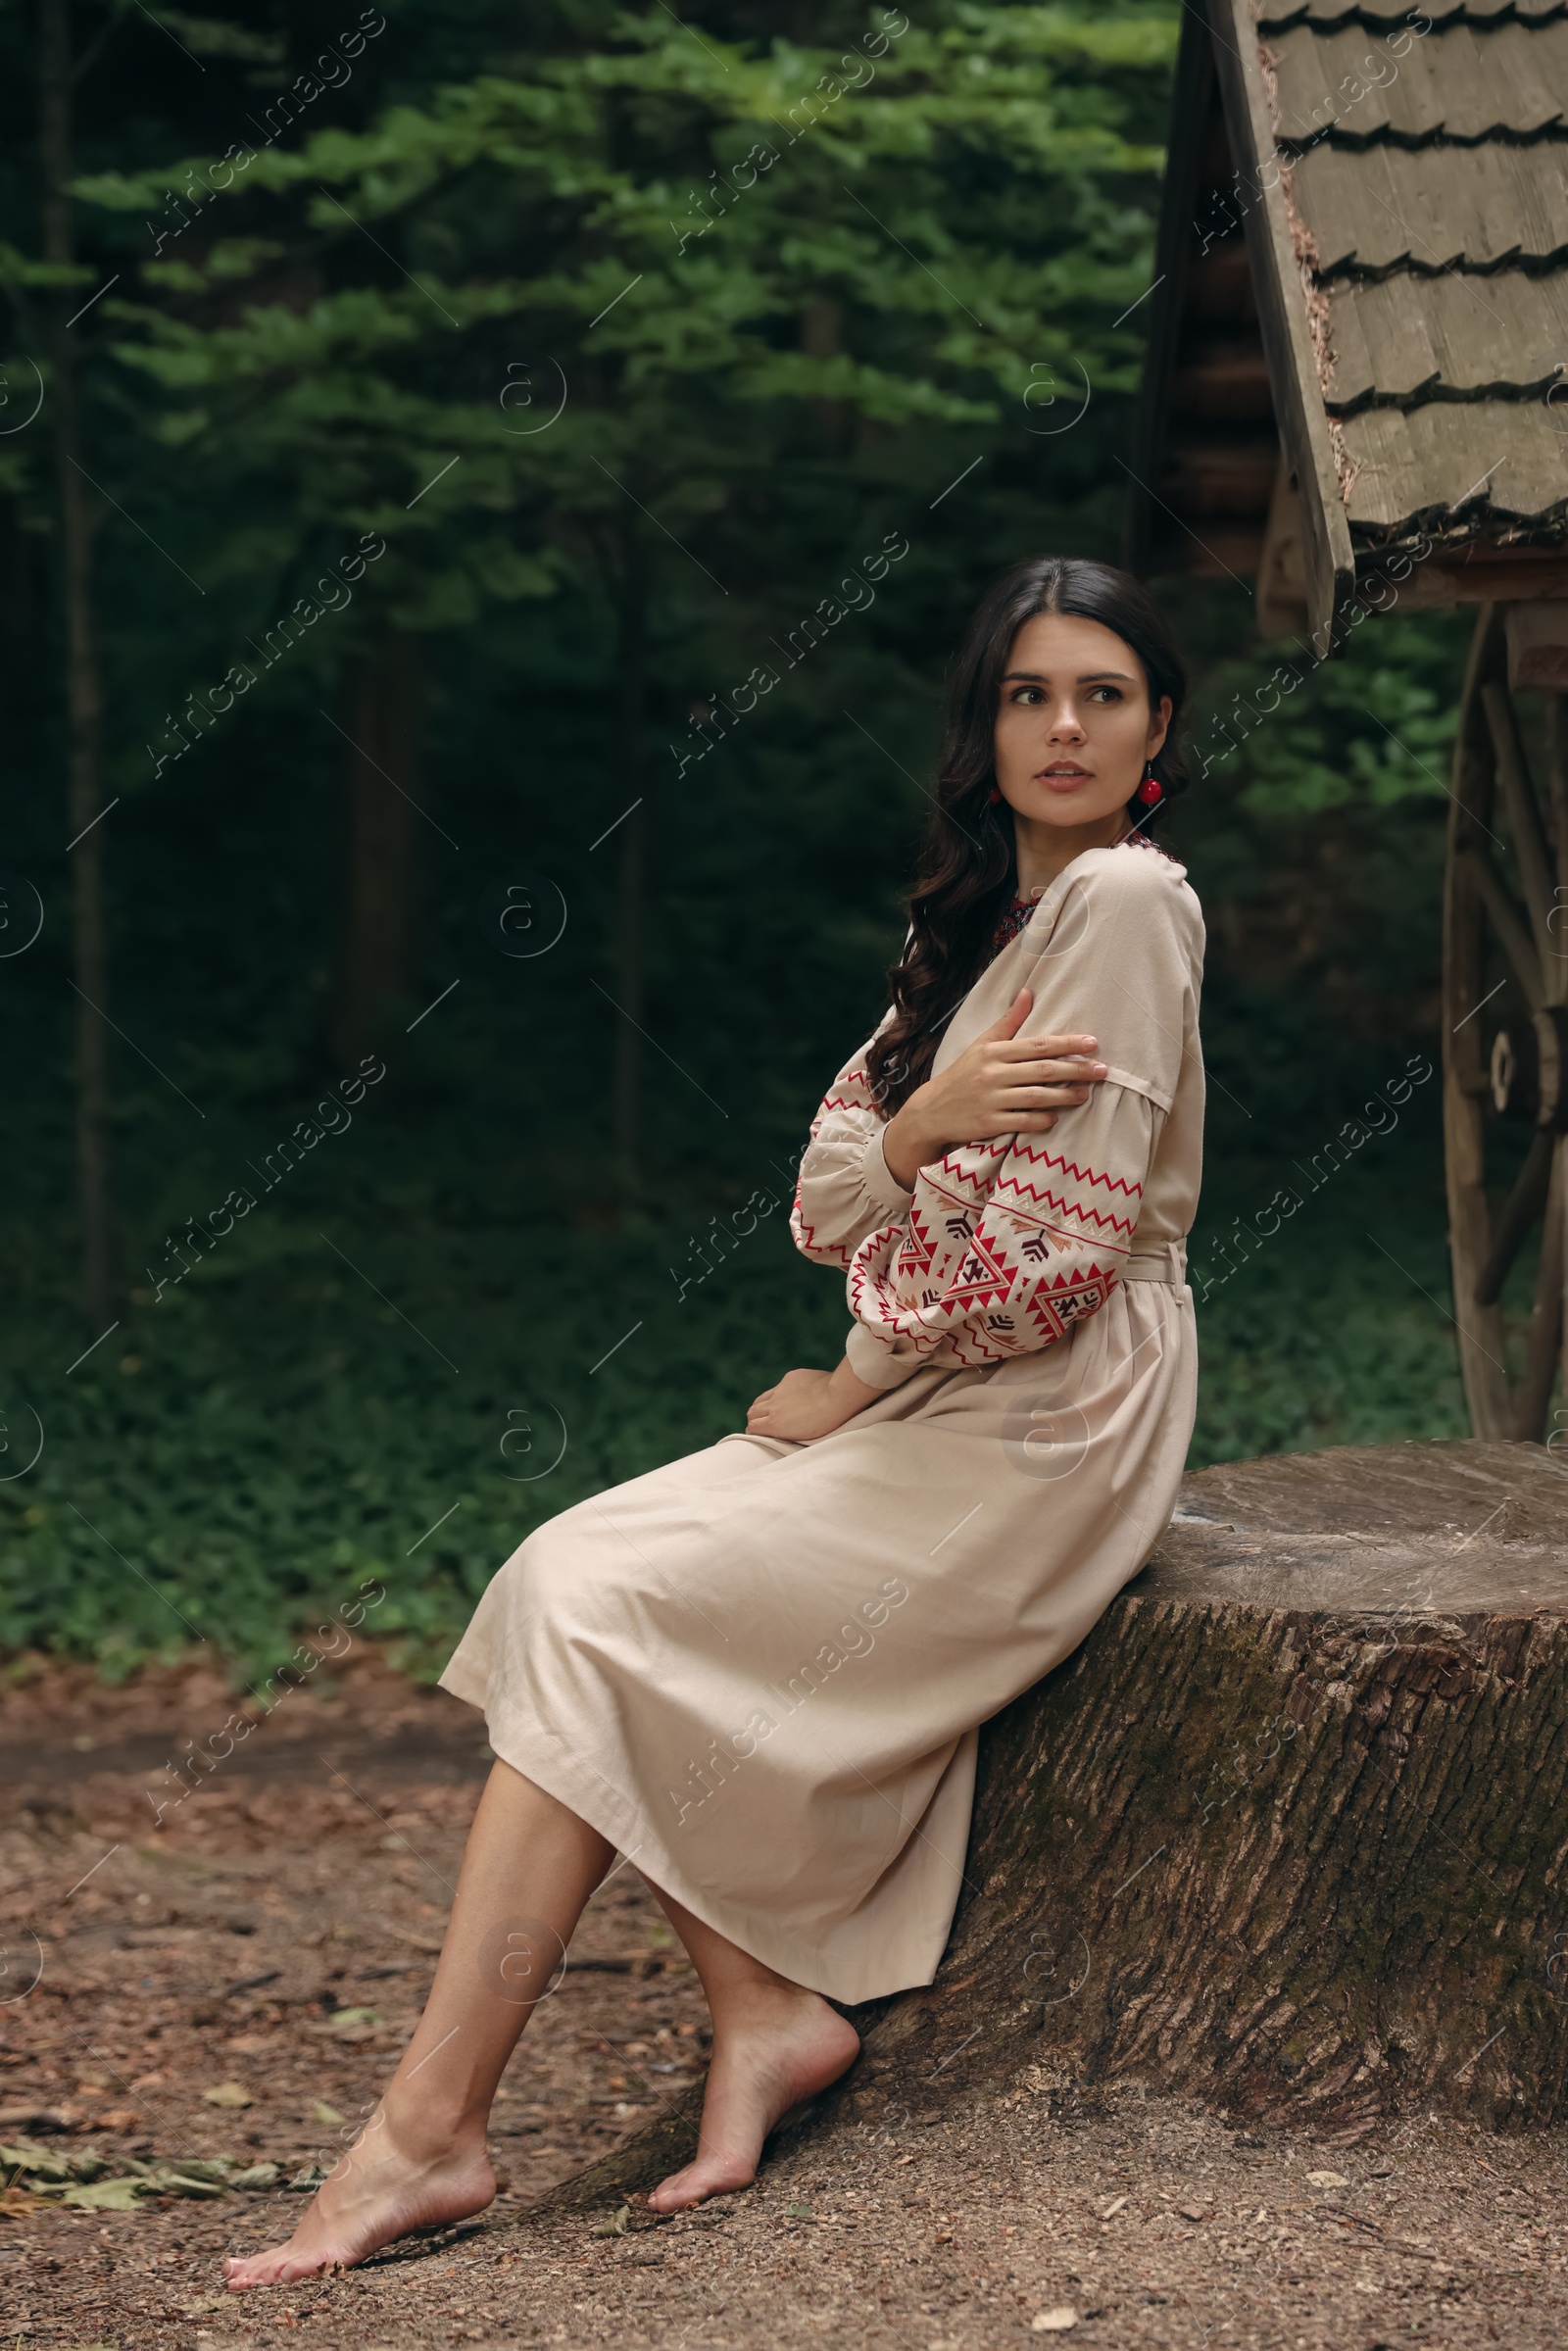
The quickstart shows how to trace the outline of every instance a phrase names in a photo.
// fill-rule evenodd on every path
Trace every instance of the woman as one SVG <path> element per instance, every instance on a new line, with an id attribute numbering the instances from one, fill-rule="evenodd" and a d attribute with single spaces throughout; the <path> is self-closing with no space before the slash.
<path id="1" fill-rule="evenodd" d="M 616 1849 L 637 1862 L 694 1960 L 713 2014 L 713 2048 L 697 2159 L 649 2197 L 665 2214 L 751 2180 L 768 2130 L 853 2064 L 859 2040 L 838 2007 L 931 1981 L 961 1883 L 979 1726 L 1073 1649 L 1149 1553 L 1173 1508 L 1195 1414 L 1196 1349 L 1182 1245 L 1197 1203 L 1203 1094 L 1196 1018 L 1203 930 L 1182 868 L 1148 842 L 1148 826 L 1185 779 L 1170 738 L 1186 683 L 1160 612 L 1136 581 L 1097 563 L 1037 561 L 1004 578 L 979 611 L 958 663 L 937 807 L 887 1017 L 829 1088 L 803 1160 L 791 1227 L 807 1255 L 845 1270 L 854 1326 L 836 1370 L 792 1369 L 750 1407 L 746 1431 L 570 1508 L 533 1534 L 491 1583 L 441 1682 L 484 1710 L 496 1761 L 478 1806 L 429 2003 L 379 2107 L 284 2246 L 226 2266 L 235 2290 L 356 2261 L 409 2229 L 473 2214 L 493 2198 L 485 2120 L 510 2052 Z"/>

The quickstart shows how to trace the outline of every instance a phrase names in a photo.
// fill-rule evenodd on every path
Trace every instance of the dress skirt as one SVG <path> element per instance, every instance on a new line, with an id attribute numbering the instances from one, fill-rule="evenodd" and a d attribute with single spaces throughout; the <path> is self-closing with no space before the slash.
<path id="1" fill-rule="evenodd" d="M 984 1368 L 922 1369 L 826 1436 L 803 1444 L 740 1433 L 573 1505 L 530 1535 L 490 1583 L 440 1685 L 483 1710 L 494 1753 L 594 1826 L 657 1886 L 780 1975 L 849 2004 L 932 1981 L 963 1882 L 979 1726 L 1068 1656 L 1146 1559 L 1174 1510 L 1195 1415 L 1197 1355 L 1192 1298 L 1172 1245 L 1129 1265 L 1102 1307 L 1057 1344 Z"/>

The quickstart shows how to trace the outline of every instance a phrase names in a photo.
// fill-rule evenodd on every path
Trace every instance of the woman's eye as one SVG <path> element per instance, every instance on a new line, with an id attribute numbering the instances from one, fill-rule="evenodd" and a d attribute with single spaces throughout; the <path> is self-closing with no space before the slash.
<path id="1" fill-rule="evenodd" d="M 1092 689 L 1092 694 L 1096 696 L 1104 695 L 1114 702 L 1118 702 L 1123 699 L 1120 689 L 1110 685 L 1102 685 Z"/>

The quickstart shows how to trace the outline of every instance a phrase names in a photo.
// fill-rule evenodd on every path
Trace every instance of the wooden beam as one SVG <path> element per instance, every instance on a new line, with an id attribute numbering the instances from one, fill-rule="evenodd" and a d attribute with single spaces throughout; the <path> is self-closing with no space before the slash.
<path id="1" fill-rule="evenodd" d="M 1539 689 L 1559 692 L 1568 688 L 1568 598 L 1557 600 L 1532 600 L 1513 603 L 1504 618 L 1507 653 L 1507 682 L 1510 690 Z"/>
<path id="2" fill-rule="evenodd" d="M 1286 203 L 1283 160 L 1279 157 L 1259 52 L 1259 35 L 1250 0 L 1209 0 L 1214 61 L 1243 189 L 1252 197 L 1245 214 L 1245 229 L 1281 442 L 1301 493 L 1307 602 L 1313 643 L 1325 658 L 1336 649 L 1335 623 L 1353 600 L 1354 561 L 1308 321 L 1302 276 Z"/>
<path id="3" fill-rule="evenodd" d="M 1185 440 L 1171 448 L 1162 489 L 1169 502 L 1184 518 L 1224 517 L 1255 517 L 1261 527 L 1267 514 L 1278 463 L 1276 444 L 1250 445 L 1237 434 L 1225 439 Z"/>
<path id="4" fill-rule="evenodd" d="M 1257 321 L 1257 308 L 1245 240 L 1240 235 L 1211 245 L 1201 256 L 1188 263 L 1184 318 L 1200 323 L 1219 325 Z"/>
<path id="5" fill-rule="evenodd" d="M 1287 462 L 1281 457 L 1277 468 L 1257 578 L 1256 609 L 1258 633 L 1264 639 L 1305 634 L 1309 626 L 1299 493 L 1292 482 Z"/>
<path id="6" fill-rule="evenodd" d="M 1260 346 L 1207 356 L 1196 355 L 1178 367 L 1171 385 L 1170 402 L 1172 416 L 1246 422 L 1273 421 L 1272 392 L 1266 361 Z"/>
<path id="7" fill-rule="evenodd" d="M 1521 548 L 1510 549 L 1475 542 L 1456 548 L 1450 557 L 1435 556 L 1418 564 L 1400 588 L 1400 604 L 1406 609 L 1451 610 L 1458 604 L 1509 603 L 1529 599 L 1568 599 L 1568 555 Z M 1363 561 L 1375 564 L 1379 551 L 1362 549 Z"/>

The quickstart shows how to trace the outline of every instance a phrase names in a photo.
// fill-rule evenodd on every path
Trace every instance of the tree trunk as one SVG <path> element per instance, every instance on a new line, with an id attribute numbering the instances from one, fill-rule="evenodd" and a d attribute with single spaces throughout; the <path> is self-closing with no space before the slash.
<path id="1" fill-rule="evenodd" d="M 82 1249 L 82 1302 L 89 1322 L 99 1330 L 112 1318 L 109 1161 L 110 1109 L 107 1063 L 108 959 L 104 888 L 104 835 L 101 827 L 102 696 L 93 596 L 92 548 L 95 520 L 88 500 L 76 357 L 67 322 L 78 306 L 76 291 L 63 288 L 49 296 L 49 338 L 61 529 L 61 564 L 67 662 L 68 818 L 74 861 L 73 914 L 75 987 L 77 1189 Z M 68 265 L 74 260 L 72 199 L 72 61 L 69 0 L 41 0 L 39 50 L 39 136 L 43 188 L 43 255 L 49 263 Z"/>
<path id="2" fill-rule="evenodd" d="M 616 790 L 622 805 L 637 803 L 618 827 L 616 957 L 616 999 L 621 1010 L 616 1029 L 612 1084 L 612 1148 L 623 1208 L 636 1205 L 641 1199 L 644 1180 L 643 1103 L 647 906 L 647 581 L 640 542 L 628 530 L 616 589 L 616 660 L 617 663 Z"/>
<path id="3" fill-rule="evenodd" d="M 346 1069 L 384 1042 L 379 1028 L 389 1001 L 406 996 L 415 979 L 419 877 L 417 856 L 424 682 L 421 642 L 414 636 L 390 631 L 377 647 L 351 663 L 345 675 L 340 723 L 344 736 L 346 876 L 330 1018 L 330 1049 L 340 1069 Z"/>
<path id="4" fill-rule="evenodd" d="M 1568 1476 L 1540 1445 L 1466 1441 L 1276 1457 L 1197 1472 L 1153 1556 L 1070 1659 L 986 1726 L 961 1906 L 935 1984 L 858 2011 L 864 2055 L 805 2129 L 898 2133 L 957 2096 L 1044 2092 L 1129 2076 L 1246 2116 L 1297 2117 L 1349 2138 L 1401 2112 L 1438 2107 L 1496 2130 L 1568 2120 L 1568 1926 L 1561 1866 L 1568 1847 Z M 696 2096 L 552 2196 L 570 2207 L 596 2204 L 690 2159 Z"/>

